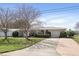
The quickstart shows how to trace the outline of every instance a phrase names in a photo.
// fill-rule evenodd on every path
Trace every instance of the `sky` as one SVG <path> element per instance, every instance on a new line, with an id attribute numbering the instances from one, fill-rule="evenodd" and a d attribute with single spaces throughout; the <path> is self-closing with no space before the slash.
<path id="1" fill-rule="evenodd" d="M 41 11 L 42 13 L 39 19 L 41 21 L 42 21 L 45 27 L 62 27 L 70 29 L 74 29 L 75 28 L 75 24 L 79 21 L 79 4 L 77 3 L 38 3 L 40 4 L 36 3 L 28 3 L 24 5 L 28 6 L 32 6 L 37 9 Z M 18 3 L 12 4 L 14 3 L 6 3 L 8 4 L 2 3 L 1 5 L 0 3 L 0 7 L 7 8 L 12 8 L 10 9 L 15 8 L 16 8 L 20 5 L 22 5 Z M 46 11 L 47 10 L 49 11 Z"/>

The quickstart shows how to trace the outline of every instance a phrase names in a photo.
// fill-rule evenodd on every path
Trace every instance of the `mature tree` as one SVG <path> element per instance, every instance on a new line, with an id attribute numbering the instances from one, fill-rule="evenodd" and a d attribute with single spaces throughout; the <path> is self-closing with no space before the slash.
<path id="1" fill-rule="evenodd" d="M 3 40 L 7 40 L 9 43 L 9 40 L 7 38 L 7 33 L 10 27 L 11 27 L 10 24 L 12 21 L 11 21 L 13 17 L 13 12 L 8 8 L 0 8 L 0 30 L 2 30 L 3 31 L 5 35 L 5 39 Z"/>
<path id="2" fill-rule="evenodd" d="M 73 30 L 69 29 L 67 32 L 67 36 L 71 38 L 71 37 L 75 35 L 75 32 Z"/>
<path id="3" fill-rule="evenodd" d="M 36 9 L 32 7 L 27 7 L 24 5 L 23 5 L 19 7 L 16 14 L 16 21 L 19 21 L 18 25 L 19 23 L 18 27 L 22 30 L 23 30 L 24 34 L 25 34 L 25 38 L 29 40 L 28 38 L 28 34 L 30 30 L 31 26 L 32 23 L 40 16 L 40 12 Z"/>
<path id="4" fill-rule="evenodd" d="M 79 22 L 77 22 L 75 28 L 78 29 L 79 29 Z"/>

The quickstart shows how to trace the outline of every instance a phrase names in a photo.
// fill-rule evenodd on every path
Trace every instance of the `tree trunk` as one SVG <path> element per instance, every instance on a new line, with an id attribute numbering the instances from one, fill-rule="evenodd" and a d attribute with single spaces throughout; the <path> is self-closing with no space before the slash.
<path id="1" fill-rule="evenodd" d="M 25 33 L 25 38 L 30 41 L 29 36 L 28 38 L 28 33 L 29 32 Z"/>
<path id="2" fill-rule="evenodd" d="M 7 32 L 4 32 L 5 36 L 4 40 L 2 41 L 6 41 L 5 40 L 9 43 L 9 40 L 7 38 Z"/>
<path id="3" fill-rule="evenodd" d="M 5 38 L 7 41 L 7 32 L 5 32 Z"/>

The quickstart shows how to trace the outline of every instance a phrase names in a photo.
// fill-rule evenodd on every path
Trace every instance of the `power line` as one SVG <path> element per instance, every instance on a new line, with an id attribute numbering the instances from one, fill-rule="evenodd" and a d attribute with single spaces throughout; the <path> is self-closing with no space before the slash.
<path id="1" fill-rule="evenodd" d="M 40 10 L 41 14 L 49 13 L 56 12 L 60 11 L 58 12 L 70 10 L 75 10 L 76 8 L 76 10 L 79 9 L 79 6 L 72 6 L 71 7 L 67 7 L 61 8 L 51 9 L 47 10 L 41 11 Z M 74 8 L 75 9 L 73 9 L 73 8 Z"/>

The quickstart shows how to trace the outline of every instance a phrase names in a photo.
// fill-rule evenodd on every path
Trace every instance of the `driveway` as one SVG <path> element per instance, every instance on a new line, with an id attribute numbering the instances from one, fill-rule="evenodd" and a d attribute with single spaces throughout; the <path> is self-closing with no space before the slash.
<path id="1" fill-rule="evenodd" d="M 67 38 L 64 38 L 60 39 L 56 49 L 57 52 L 63 56 L 79 56 L 79 44 L 75 41 L 73 39 Z"/>
<path id="2" fill-rule="evenodd" d="M 56 50 L 59 39 L 60 38 L 48 38 L 50 39 L 46 39 L 28 48 L 26 48 L 24 49 L 11 52 L 0 54 L 3 56 L 58 56 L 59 55 Z"/>

